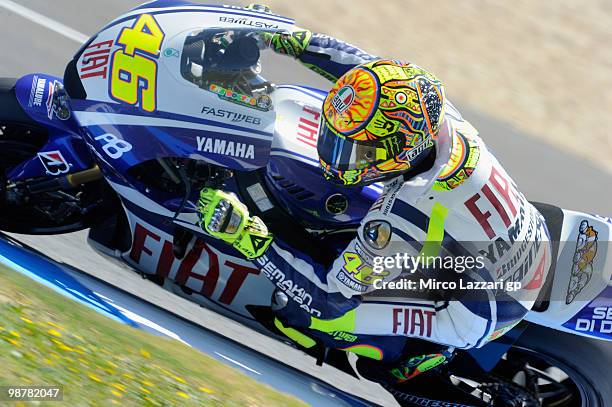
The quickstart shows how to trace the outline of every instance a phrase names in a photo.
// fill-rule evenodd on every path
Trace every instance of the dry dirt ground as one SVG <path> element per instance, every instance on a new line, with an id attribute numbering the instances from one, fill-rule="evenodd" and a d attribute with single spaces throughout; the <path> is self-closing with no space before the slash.
<path id="1" fill-rule="evenodd" d="M 527 133 L 547 141 L 567 151 L 599 163 L 612 173 L 612 84 L 612 0 L 424 0 L 304 0 L 297 2 L 282 0 L 266 0 L 275 12 L 295 18 L 298 25 L 344 39 L 378 56 L 399 58 L 416 63 L 434 72 L 446 84 L 447 94 L 451 99 L 507 122 Z"/>

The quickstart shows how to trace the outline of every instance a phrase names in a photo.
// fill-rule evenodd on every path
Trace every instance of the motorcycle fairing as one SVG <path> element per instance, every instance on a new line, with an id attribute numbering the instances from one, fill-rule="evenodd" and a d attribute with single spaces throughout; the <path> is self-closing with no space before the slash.
<path id="1" fill-rule="evenodd" d="M 133 242 L 129 250 L 121 254 L 122 259 L 141 272 L 170 279 L 187 288 L 181 289 L 178 285 L 174 285 L 172 291 L 179 295 L 215 310 L 234 319 L 238 317 L 244 323 L 258 329 L 262 329 L 253 319 L 252 314 L 248 311 L 247 306 L 269 306 L 274 287 L 269 280 L 260 276 L 260 270 L 230 246 L 220 241 L 200 233 L 192 222 L 178 221 L 181 226 L 189 228 L 193 226 L 194 237 L 188 246 L 184 259 L 176 259 L 172 251 L 172 246 L 174 227 L 171 222 L 167 222 L 165 217 L 160 215 L 171 216 L 171 212 L 160 206 L 154 208 L 144 203 L 145 207 L 123 198 L 124 207 L 130 227 Z M 185 219 L 188 215 L 183 214 Z"/>
<path id="2" fill-rule="evenodd" d="M 6 175 L 11 181 L 17 181 L 40 177 L 58 176 L 85 170 L 93 166 L 93 158 L 86 144 L 76 130 L 77 126 L 73 116 L 68 108 L 69 117 L 58 115 L 58 93 L 63 87 L 63 83 L 60 78 L 50 75 L 38 73 L 27 75 L 19 79 L 15 86 L 15 92 L 18 102 L 27 115 L 47 129 L 48 136 L 46 144 L 41 148 L 39 154 L 24 162 L 9 171 Z"/>
<path id="3" fill-rule="evenodd" d="M 532 311 L 527 314 L 526 320 L 544 326 L 585 336 L 608 340 L 612 340 L 612 257 L 609 252 L 609 246 L 612 233 L 612 222 L 607 218 L 563 209 L 564 217 L 556 268 L 548 308 L 542 312 Z"/>
<path id="4" fill-rule="evenodd" d="M 230 101 L 209 89 L 202 89 L 182 76 L 182 57 L 187 37 L 207 27 L 220 27 L 238 30 L 248 27 L 254 29 L 290 30 L 293 20 L 279 18 L 262 13 L 224 7 L 182 6 L 160 9 L 155 2 L 147 7 L 132 11 L 112 22 L 84 46 L 75 57 L 74 70 L 67 70 L 68 82 L 80 82 L 87 100 L 73 100 L 74 115 L 88 135 L 88 141 L 102 157 L 106 156 L 120 172 L 147 161 L 165 157 L 173 157 L 199 159 L 236 170 L 251 170 L 267 165 L 276 114 L 273 108 L 261 109 Z M 145 11 L 164 35 L 157 55 L 147 55 L 135 50 L 137 58 L 144 58 L 155 65 L 155 77 L 147 81 L 138 75 L 138 99 L 135 105 L 119 100 L 112 83 L 114 56 L 126 46 L 117 42 L 124 30 L 133 29 Z M 104 153 L 110 140 L 119 140 L 124 146 L 125 154 L 117 154 L 113 157 Z M 152 86 L 155 101 L 143 106 L 144 93 Z M 116 83 L 131 80 L 133 73 L 117 69 L 121 80 L 114 79 Z"/>

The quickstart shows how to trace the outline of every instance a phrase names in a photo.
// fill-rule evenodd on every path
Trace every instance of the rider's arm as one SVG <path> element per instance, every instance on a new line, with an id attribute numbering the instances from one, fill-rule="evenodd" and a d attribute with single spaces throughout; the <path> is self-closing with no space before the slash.
<path id="1" fill-rule="evenodd" d="M 303 29 L 298 29 L 291 34 L 275 34 L 271 42 L 271 47 L 275 52 L 292 56 L 300 61 L 305 66 L 329 80 L 334 82 L 348 71 L 356 66 L 379 58 L 345 42 L 323 34 L 312 33 Z"/>
<path id="2" fill-rule="evenodd" d="M 247 208 L 234 194 L 209 188 L 201 189 L 198 205 L 199 225 L 209 234 L 230 244 L 248 258 L 256 262 L 264 275 L 268 278 L 290 298 L 286 312 L 294 311 L 308 324 L 308 315 L 329 319 L 335 318 L 342 315 L 359 304 L 359 298 L 351 298 L 355 292 L 345 289 L 340 292 L 335 281 L 328 281 L 327 275 L 335 275 L 334 270 L 343 266 L 338 258 L 330 271 L 313 261 L 308 257 L 290 248 L 274 238 L 268 231 L 264 223 L 257 217 L 250 216 Z M 349 244 L 348 251 L 357 244 L 356 240 Z"/>
<path id="3" fill-rule="evenodd" d="M 327 267 L 314 261 L 308 256 L 284 244 L 280 241 L 274 241 L 264 255 L 254 260 L 264 275 L 273 282 L 278 289 L 285 293 L 288 303 L 285 310 L 280 310 L 280 314 L 295 323 L 297 318 L 307 327 L 310 322 L 308 316 L 327 320 L 341 317 L 351 310 L 358 306 L 361 301 L 360 297 L 355 295 L 361 292 L 345 291 L 341 292 L 334 277 L 338 269 L 342 268 L 342 256 L 336 260 L 331 267 Z M 355 243 L 351 242 L 350 247 Z"/>

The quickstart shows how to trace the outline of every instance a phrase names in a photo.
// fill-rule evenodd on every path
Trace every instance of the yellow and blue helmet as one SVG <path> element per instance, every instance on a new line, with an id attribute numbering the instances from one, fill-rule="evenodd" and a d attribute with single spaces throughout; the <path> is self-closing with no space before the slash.
<path id="1" fill-rule="evenodd" d="M 393 60 L 378 60 L 354 67 L 339 79 L 324 101 L 322 123 L 317 146 L 320 162 L 326 179 L 346 185 L 365 185 L 393 177 L 417 165 L 431 152 L 443 117 L 444 101 L 444 90 L 440 81 L 434 76 L 418 66 Z"/>

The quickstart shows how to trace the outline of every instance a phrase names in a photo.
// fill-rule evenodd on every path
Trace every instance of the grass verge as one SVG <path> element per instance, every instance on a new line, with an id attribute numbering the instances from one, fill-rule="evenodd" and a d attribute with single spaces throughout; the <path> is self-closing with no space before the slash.
<path id="1" fill-rule="evenodd" d="M 0 267 L 0 386 L 57 385 L 63 386 L 63 404 L 72 406 L 89 405 L 202 406 L 298 406 L 304 404 L 294 398 L 276 391 L 182 343 L 131 328 L 109 319 L 82 305 L 68 299 L 18 273 Z M 42 402 L 37 405 L 57 406 L 58 402 Z"/>

